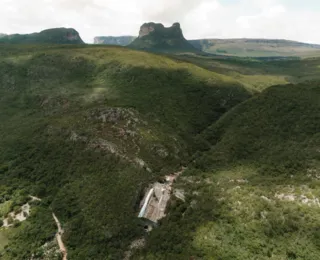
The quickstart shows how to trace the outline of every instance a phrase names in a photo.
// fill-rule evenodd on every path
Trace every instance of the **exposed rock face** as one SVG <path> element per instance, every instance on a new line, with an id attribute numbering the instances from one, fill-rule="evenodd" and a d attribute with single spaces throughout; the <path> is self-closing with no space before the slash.
<path id="1" fill-rule="evenodd" d="M 139 33 L 139 38 L 143 38 L 141 37 L 145 36 L 149 34 L 155 30 L 154 27 L 149 24 L 143 24 L 145 25 L 141 26 Z"/>
<path id="2" fill-rule="evenodd" d="M 193 47 L 184 37 L 179 23 L 175 23 L 170 27 L 165 27 L 159 23 L 144 23 L 140 28 L 139 37 L 132 42 L 129 46 L 130 47 L 137 49 L 149 50 L 159 52 L 197 52 L 196 48 Z"/>
<path id="3" fill-rule="evenodd" d="M 81 38 L 79 34 L 75 29 L 69 28 L 55 28 L 44 30 L 38 33 L 26 34 L 16 34 L 0 36 L 0 43 L 16 43 L 35 44 L 39 43 L 44 44 L 42 43 L 55 44 L 82 44 L 84 43 Z"/>
<path id="4" fill-rule="evenodd" d="M 151 23 L 144 23 L 140 28 L 139 34 L 139 38 L 141 38 L 150 34 L 154 32 L 161 35 L 162 37 L 167 38 L 184 38 L 182 32 L 181 28 L 179 23 L 175 23 L 170 27 L 167 28 L 162 25 L 163 24 Z"/>
<path id="5" fill-rule="evenodd" d="M 76 41 L 80 39 L 80 37 L 77 33 L 71 32 L 67 32 L 65 38 L 70 41 Z"/>
<path id="6" fill-rule="evenodd" d="M 100 44 L 113 45 L 126 46 L 130 44 L 136 37 L 134 36 L 98 36 L 94 38 L 94 44 Z"/>

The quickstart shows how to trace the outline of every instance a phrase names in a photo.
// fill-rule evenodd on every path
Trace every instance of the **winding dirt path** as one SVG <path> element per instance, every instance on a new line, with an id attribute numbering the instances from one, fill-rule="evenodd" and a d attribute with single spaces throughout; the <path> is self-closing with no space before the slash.
<path id="1" fill-rule="evenodd" d="M 56 223 L 58 230 L 56 234 L 57 241 L 59 246 L 59 248 L 63 256 L 62 260 L 67 260 L 67 250 L 62 240 L 62 235 L 64 231 L 63 230 L 61 226 L 60 222 L 54 213 L 52 213 L 52 215 Z"/>

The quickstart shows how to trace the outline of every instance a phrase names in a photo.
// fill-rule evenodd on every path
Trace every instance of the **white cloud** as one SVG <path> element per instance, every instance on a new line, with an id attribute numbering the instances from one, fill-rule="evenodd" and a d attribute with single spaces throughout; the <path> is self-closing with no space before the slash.
<path id="1" fill-rule="evenodd" d="M 252 29 L 256 27 L 261 28 L 270 28 L 270 25 L 276 22 L 278 22 L 278 18 L 285 17 L 286 10 L 284 6 L 280 5 L 276 5 L 278 6 L 273 6 L 265 8 L 264 9 L 261 13 L 255 15 L 247 16 L 239 16 L 236 21 L 237 25 L 241 28 L 246 29 Z M 261 23 L 265 24 L 263 25 L 265 26 L 261 26 Z"/>
<path id="2" fill-rule="evenodd" d="M 0 0 L 1 4 L 0 13 L 0 32 L 7 33 L 28 33 L 54 27 L 73 27 L 79 31 L 83 39 L 87 42 L 92 42 L 94 36 L 101 35 L 137 35 L 141 24 L 150 21 L 161 22 L 168 26 L 174 22 L 180 22 L 186 38 L 202 38 L 206 37 L 225 38 L 247 37 L 262 38 L 281 38 L 320 43 L 320 34 L 316 31 L 316 27 L 320 22 L 320 9 L 313 8 L 316 2 L 312 0 L 304 0 L 314 2 L 308 7 L 300 8 L 294 5 L 298 1 L 278 0 L 241 0 L 237 1 L 215 0 L 162 0 L 156 1 L 140 0 L 17 0 Z"/>

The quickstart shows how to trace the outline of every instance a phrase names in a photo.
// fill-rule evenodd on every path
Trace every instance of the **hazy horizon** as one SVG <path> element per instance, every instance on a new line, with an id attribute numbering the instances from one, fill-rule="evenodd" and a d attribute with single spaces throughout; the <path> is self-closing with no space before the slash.
<path id="1" fill-rule="evenodd" d="M 249 38 L 266 39 L 283 39 L 311 43 L 320 43 L 320 36 L 316 31 L 316 24 L 320 24 L 320 2 L 315 0 L 307 0 L 303 2 L 296 0 L 203 0 L 196 1 L 188 0 L 162 0 L 155 3 L 145 0 L 80 0 L 76 2 L 69 0 L 32 0 L 27 2 L 20 0 L 2 0 L 3 2 L 0 12 L 0 33 L 12 34 L 17 33 L 23 34 L 37 32 L 48 28 L 65 27 L 73 28 L 78 31 L 85 42 L 92 43 L 95 36 L 138 36 L 139 28 L 144 22 L 159 22 L 169 27 L 175 22 L 179 22 L 187 39 L 215 38 L 220 39 Z"/>

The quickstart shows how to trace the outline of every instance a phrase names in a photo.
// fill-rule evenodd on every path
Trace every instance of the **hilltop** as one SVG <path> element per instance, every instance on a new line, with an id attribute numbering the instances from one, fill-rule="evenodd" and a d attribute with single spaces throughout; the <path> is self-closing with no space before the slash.
<path id="1" fill-rule="evenodd" d="M 307 56 L 320 55 L 320 45 L 304 43 L 286 40 L 264 39 L 201 39 L 199 40 L 189 40 L 190 43 L 196 48 L 204 52 L 213 54 L 226 55 L 236 56 L 251 57 L 259 57 L 282 56 Z"/>
<path id="2" fill-rule="evenodd" d="M 133 42 L 136 38 L 135 36 L 98 36 L 94 38 L 94 44 L 100 44 L 113 45 L 126 46 Z"/>
<path id="3" fill-rule="evenodd" d="M 153 51 L 158 52 L 198 52 L 184 37 L 179 23 L 174 23 L 171 27 L 165 28 L 162 24 L 158 23 L 145 23 L 140 27 L 139 35 L 128 47 L 136 49 Z"/>
<path id="4" fill-rule="evenodd" d="M 44 30 L 38 33 L 26 34 L 19 34 L 3 35 L 0 39 L 0 43 L 10 43 L 21 44 L 19 43 L 28 44 L 82 44 L 84 43 L 81 38 L 79 34 L 75 29 L 69 28 L 55 28 L 51 29 Z"/>

